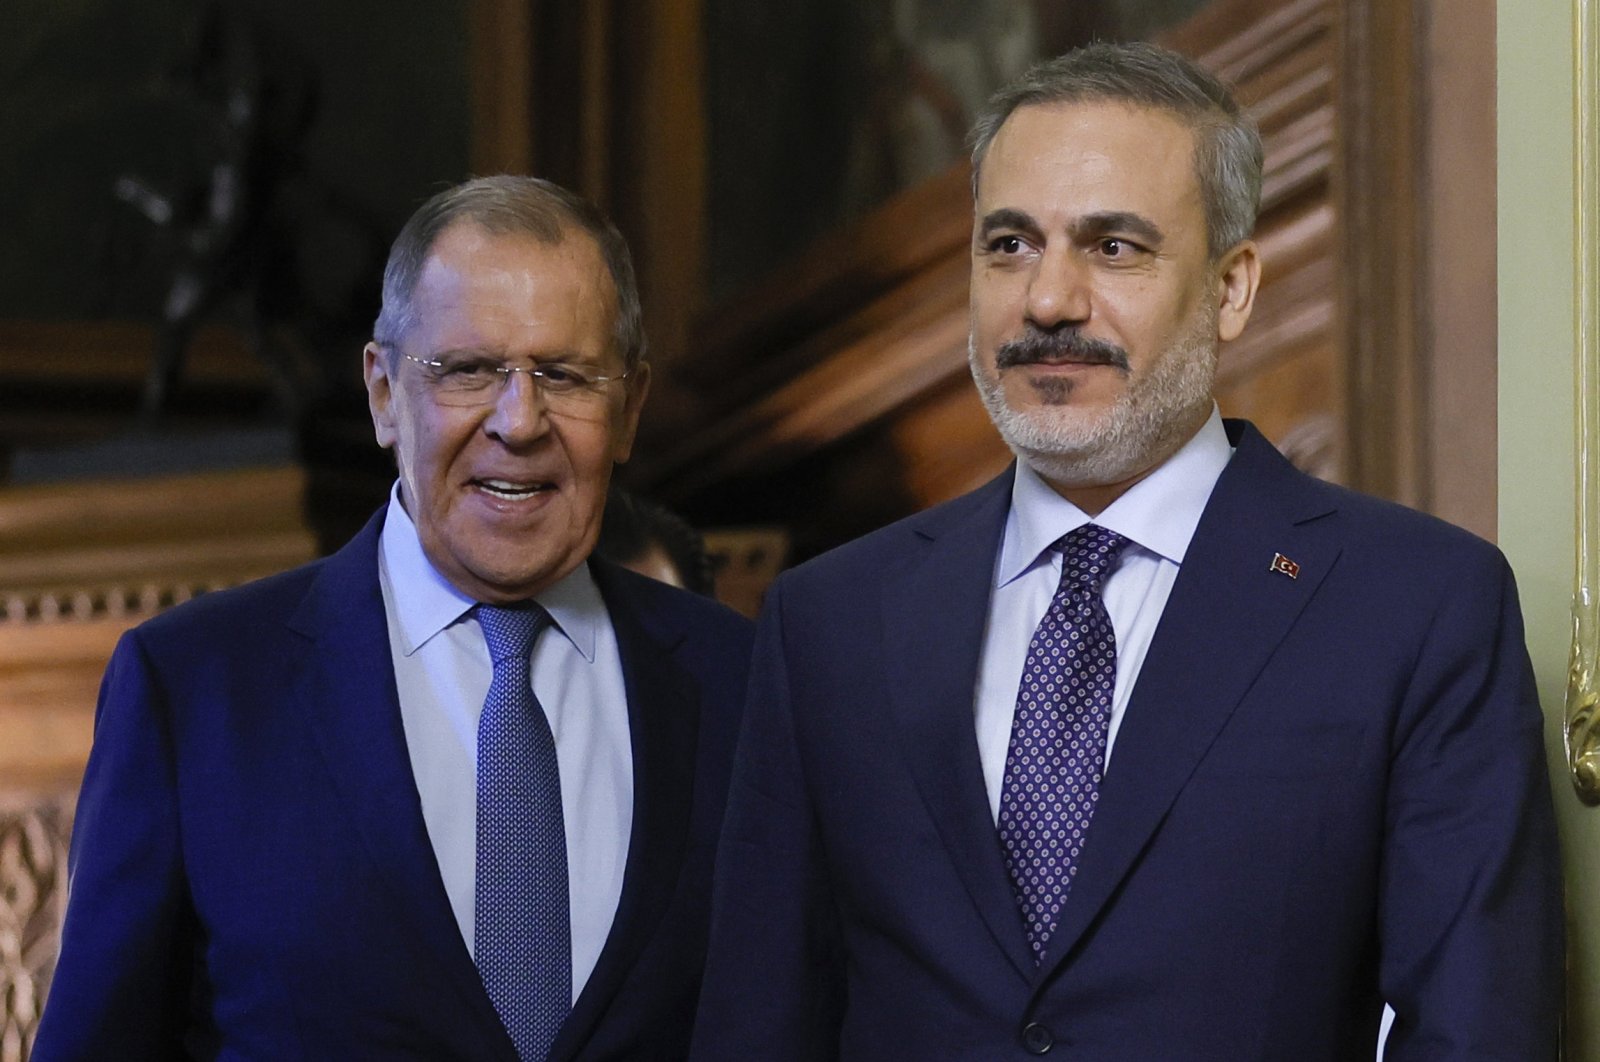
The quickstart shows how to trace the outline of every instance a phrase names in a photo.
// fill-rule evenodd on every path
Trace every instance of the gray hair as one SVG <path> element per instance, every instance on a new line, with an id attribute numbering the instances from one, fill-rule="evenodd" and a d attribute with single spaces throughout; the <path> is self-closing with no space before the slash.
<path id="1" fill-rule="evenodd" d="M 494 235 L 526 234 L 544 244 L 560 244 L 573 229 L 593 237 L 613 283 L 616 299 L 613 339 L 630 372 L 644 357 L 645 341 L 638 285 L 627 243 L 612 222 L 588 200 L 547 180 L 526 176 L 502 175 L 471 179 L 434 195 L 409 218 L 392 245 L 384 273 L 381 310 L 374 325 L 374 340 L 390 348 L 416 324 L 412 297 L 433 246 L 442 233 L 457 221 L 468 221 Z"/>
<path id="2" fill-rule="evenodd" d="M 1058 103 L 1117 102 L 1167 111 L 1188 126 L 1194 134 L 1196 172 L 1206 220 L 1209 252 L 1213 261 L 1253 232 L 1261 194 L 1263 150 L 1259 131 L 1222 82 L 1185 57 L 1146 42 L 1112 43 L 1099 41 L 1038 64 L 990 98 L 989 110 L 977 121 L 971 134 L 972 190 L 976 200 L 981 167 L 989 147 L 1007 118 L 1020 107 Z"/>

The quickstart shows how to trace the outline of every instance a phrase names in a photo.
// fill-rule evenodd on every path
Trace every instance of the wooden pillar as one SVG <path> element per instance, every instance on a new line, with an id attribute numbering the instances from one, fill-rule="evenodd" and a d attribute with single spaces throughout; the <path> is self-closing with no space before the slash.
<path id="1" fill-rule="evenodd" d="M 704 310 L 708 131 L 705 110 L 705 57 L 703 0 L 647 0 L 627 8 L 628 18 L 613 17 L 613 34 L 617 43 L 610 196 L 612 209 L 633 247 L 641 285 L 655 377 L 643 431 L 645 445 L 677 436 L 700 415 L 695 392 L 675 372 L 688 350 L 695 321 Z"/>
<path id="2" fill-rule="evenodd" d="M 1427 453 L 1423 443 L 1426 406 L 1419 356 L 1419 165 L 1420 123 L 1417 10 L 1411 0 L 1346 0 L 1341 6 L 1342 69 L 1338 90 L 1339 141 L 1338 210 L 1341 226 L 1340 326 L 1347 362 L 1345 403 L 1349 432 L 1345 480 L 1355 488 L 1425 509 L 1429 505 Z"/>
<path id="3" fill-rule="evenodd" d="M 471 164 L 475 175 L 530 172 L 533 162 L 533 0 L 472 0 L 469 12 L 469 89 L 471 124 Z"/>
<path id="4" fill-rule="evenodd" d="M 1426 142 L 1421 147 L 1424 193 L 1421 198 L 1423 309 L 1421 368 L 1427 379 L 1423 442 L 1431 453 L 1430 511 L 1493 541 L 1497 523 L 1498 415 L 1497 314 L 1495 0 L 1427 0 L 1422 62 L 1425 85 Z"/>

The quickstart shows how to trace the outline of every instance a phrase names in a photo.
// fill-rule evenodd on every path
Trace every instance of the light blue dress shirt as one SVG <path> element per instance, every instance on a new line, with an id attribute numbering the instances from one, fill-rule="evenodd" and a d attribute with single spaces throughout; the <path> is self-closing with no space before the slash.
<path id="1" fill-rule="evenodd" d="M 1061 496 L 1024 463 L 1019 462 L 995 573 L 975 692 L 975 722 L 981 761 L 992 817 L 997 818 L 1018 690 L 1030 640 L 1058 587 L 1062 559 L 1049 545 L 1065 534 L 1090 521 L 1117 532 L 1132 541 L 1103 587 L 1103 598 L 1116 636 L 1117 662 L 1107 753 L 1107 763 L 1131 692 L 1204 507 L 1233 450 L 1215 406 L 1208 421 L 1179 451 L 1093 518 Z"/>
<path id="2" fill-rule="evenodd" d="M 492 677 L 492 665 L 481 628 L 471 611 L 475 603 L 447 582 L 426 558 L 413 523 L 398 500 L 398 485 L 392 492 L 380 543 L 379 570 L 406 742 L 428 832 L 454 915 L 469 953 L 473 946 L 476 858 L 476 765 L 478 720 Z M 538 640 L 531 655 L 532 687 L 548 718 L 557 747 L 569 868 L 573 999 L 577 999 L 608 937 L 620 897 L 632 822 L 633 779 L 629 721 L 621 661 L 613 626 L 587 565 L 582 565 L 536 598 L 555 622 Z"/>

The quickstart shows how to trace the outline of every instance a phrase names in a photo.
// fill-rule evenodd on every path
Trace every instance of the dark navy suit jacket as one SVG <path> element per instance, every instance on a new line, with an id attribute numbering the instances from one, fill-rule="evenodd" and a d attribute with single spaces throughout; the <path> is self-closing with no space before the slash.
<path id="1" fill-rule="evenodd" d="M 1041 968 L 1033 965 L 985 793 L 974 729 L 974 691 L 993 571 L 1010 497 L 1010 474 L 965 497 L 894 525 L 784 575 L 769 594 L 752 667 L 752 687 L 719 862 L 712 942 L 693 1057 L 702 1060 L 999 1060 L 1045 1054 L 1090 1062 L 1371 1062 L 1385 999 L 1399 1012 L 1388 1059 L 1553 1062 L 1561 991 L 1561 894 L 1541 726 L 1511 573 L 1492 546 L 1434 519 L 1319 482 L 1296 471 L 1251 427 L 1230 421 L 1236 452 L 1214 488 L 1126 708 L 1078 874 Z M 1300 566 L 1295 577 L 1271 569 L 1278 553 Z"/>
<path id="2" fill-rule="evenodd" d="M 72 843 L 71 889 L 62 950 L 34 1054 L 35 1062 L 192 1058 L 267 1060 L 508 1060 L 516 1058 L 454 921 L 423 819 L 405 743 L 377 571 L 380 513 L 350 545 L 325 561 L 231 591 L 207 595 L 130 631 L 118 646 L 105 680 Z M 712 856 L 721 821 L 752 635 L 748 621 L 713 603 L 599 562 L 591 562 L 621 647 L 632 735 L 635 799 L 624 884 L 612 932 L 553 1052 L 557 1059 L 675 1059 L 685 1053 L 704 955 Z"/>

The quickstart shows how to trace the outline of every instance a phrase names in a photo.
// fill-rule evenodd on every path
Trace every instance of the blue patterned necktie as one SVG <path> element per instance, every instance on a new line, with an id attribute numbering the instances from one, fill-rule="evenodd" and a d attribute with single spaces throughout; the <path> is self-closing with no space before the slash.
<path id="1" fill-rule="evenodd" d="M 1115 679 L 1116 639 L 1101 596 L 1102 584 L 1129 540 L 1116 533 L 1090 523 L 1068 533 L 1051 546 L 1064 555 L 1059 586 L 1031 640 L 1020 683 L 1002 787 L 998 826 L 1006 863 L 1036 963 L 1041 961 L 1069 893 L 1096 804 L 1103 773 Z"/>
<path id="2" fill-rule="evenodd" d="M 544 609 L 532 603 L 523 607 L 478 606 L 477 613 L 493 662 L 493 678 L 478 725 L 477 808 L 474 958 L 488 994 L 524 1062 L 544 1062 L 571 1005 L 571 951 L 568 870 L 558 762 L 551 727 L 531 688 L 530 656 L 534 640 L 551 621 Z"/>

